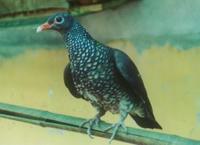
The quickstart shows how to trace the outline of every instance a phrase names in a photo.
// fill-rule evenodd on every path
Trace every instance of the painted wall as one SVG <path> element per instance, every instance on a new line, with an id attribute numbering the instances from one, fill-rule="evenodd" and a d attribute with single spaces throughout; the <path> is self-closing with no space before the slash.
<path id="1" fill-rule="evenodd" d="M 200 139 L 200 92 L 199 88 L 200 84 L 200 69 L 199 65 L 200 59 L 199 29 L 200 19 L 199 9 L 200 7 L 200 1 L 196 0 L 191 1 L 189 0 L 144 0 L 129 4 L 118 9 L 110 10 L 101 13 L 84 16 L 79 18 L 81 22 L 95 38 L 103 42 L 109 42 L 109 45 L 121 49 L 130 55 L 138 67 L 142 75 L 157 119 L 163 127 L 163 132 L 179 135 L 195 139 Z M 0 93 L 0 101 L 3 102 L 37 108 L 59 113 L 89 118 L 93 116 L 95 112 L 87 102 L 73 98 L 64 86 L 63 79 L 63 70 L 68 60 L 66 51 L 61 38 L 57 33 L 51 32 L 46 32 L 39 34 L 35 33 L 36 24 L 23 27 L 5 28 L 0 28 Z M 108 140 L 100 138 L 91 139 L 86 135 L 48 128 L 43 128 L 0 118 L 0 125 L 2 126 L 0 134 L 1 138 L 0 144 L 11 145 L 21 144 L 32 145 L 55 145 L 74 144 L 78 145 L 87 144 L 87 145 L 108 144 Z M 109 122 L 116 122 L 119 116 L 108 113 L 103 119 Z M 126 125 L 132 127 L 138 127 L 129 117 L 126 121 Z M 113 145 L 126 144 L 115 141 L 114 140 Z"/>
<path id="2" fill-rule="evenodd" d="M 131 41 L 137 49 L 140 52 L 149 47 L 156 44 L 161 46 L 167 44 L 171 44 L 175 46 L 179 49 L 188 49 L 192 47 L 198 47 L 200 44 L 199 38 L 200 40 L 200 15 L 199 11 L 200 7 L 200 1 L 198 0 L 152 0 L 140 0 L 123 6 L 119 8 L 105 11 L 100 13 L 88 15 L 83 17 L 79 18 L 81 22 L 93 36 L 102 42 L 107 42 L 114 39 L 127 39 Z M 38 48 L 42 47 L 46 48 L 53 48 L 64 47 L 62 40 L 59 35 L 52 32 L 44 33 L 39 35 L 34 32 L 38 24 L 34 26 L 34 21 L 32 21 L 33 24 L 31 25 L 20 27 L 20 23 L 16 21 L 15 25 L 18 27 L 11 27 L 7 24 L 1 25 L 0 30 L 0 55 L 7 56 L 13 55 L 13 52 L 21 52 L 26 49 L 29 44 L 34 48 Z M 3 46 L 10 47 L 9 50 Z M 15 45 L 15 47 L 11 46 Z"/>
<path id="3" fill-rule="evenodd" d="M 122 47 L 124 51 L 130 55 L 137 65 L 141 73 L 149 95 L 154 111 L 155 116 L 164 129 L 160 132 L 174 134 L 195 139 L 200 139 L 200 116 L 199 112 L 200 108 L 200 92 L 199 88 L 200 84 L 200 79 L 199 75 L 200 71 L 199 63 L 200 59 L 200 49 L 191 49 L 187 51 L 179 51 L 174 47 L 170 46 L 158 47 L 152 47 L 145 51 L 141 54 L 136 51 L 132 44 L 125 41 L 117 41 L 109 43 L 112 47 Z M 41 50 L 30 50 L 25 53 L 9 59 L 4 59 L 0 64 L 0 101 L 3 102 L 31 107 L 46 110 L 53 112 L 88 118 L 94 117 L 95 111 L 88 102 L 78 99 L 73 98 L 65 87 L 63 81 L 63 71 L 67 61 L 66 53 L 65 49 L 55 50 L 39 49 Z M 90 139 L 87 135 L 54 129 L 48 128 L 44 128 L 19 122 L 6 120 L 0 118 L 0 125 L 2 126 L 0 134 L 1 138 L 1 143 L 7 145 L 25 144 L 28 145 L 53 145 L 58 144 L 63 145 L 67 144 L 86 145 L 96 145 L 98 144 L 107 145 L 109 140 L 100 138 Z M 107 113 L 103 118 L 103 120 L 114 123 L 118 120 L 118 115 L 114 115 Z M 139 128 L 129 116 L 126 121 L 127 126 Z M 124 145 L 126 144 L 115 141 L 111 145 Z"/>
<path id="4" fill-rule="evenodd" d="M 200 46 L 200 25 L 200 15 L 199 11 L 200 7 L 200 1 L 198 0 L 152 0 L 140 0 L 123 6 L 119 8 L 105 11 L 100 13 L 94 14 L 89 15 L 78 18 L 81 22 L 93 36 L 97 39 L 102 42 L 107 42 L 114 39 L 128 39 L 135 46 L 137 50 L 141 52 L 146 49 L 153 45 L 157 45 L 162 46 L 166 44 L 171 44 L 180 50 L 183 49 L 188 49 Z M 43 33 L 39 35 L 35 32 L 37 25 L 34 25 L 34 19 L 31 25 L 20 27 L 20 22 L 15 21 L 14 25 L 18 27 L 10 27 L 8 24 L 0 25 L 0 56 L 10 56 L 16 53 L 20 53 L 27 49 L 28 44 L 34 49 L 39 47 L 48 48 L 60 48 L 64 47 L 61 37 L 53 32 Z M 44 23 L 46 20 L 44 18 Z M 16 47 L 11 47 L 14 45 Z"/>
<path id="5" fill-rule="evenodd" d="M 93 15 L 89 15 L 81 18 L 82 22 L 95 37 L 100 40 L 105 41 L 112 39 L 129 39 L 140 49 L 147 48 L 154 43 L 161 44 L 172 43 L 170 44 L 176 45 L 180 48 L 189 48 L 192 46 L 199 46 L 200 32 L 200 15 L 199 11 L 200 7 L 200 1 L 198 0 L 148 0 L 140 0 L 121 7 L 120 9 L 112 10 L 107 11 Z"/>

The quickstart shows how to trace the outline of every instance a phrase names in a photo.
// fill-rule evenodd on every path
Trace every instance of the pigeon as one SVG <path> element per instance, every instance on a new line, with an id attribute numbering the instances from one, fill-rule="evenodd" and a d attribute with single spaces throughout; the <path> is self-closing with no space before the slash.
<path id="1" fill-rule="evenodd" d="M 119 120 L 104 130 L 107 131 L 112 129 L 112 134 L 110 138 L 110 142 L 114 139 L 120 127 L 127 131 L 124 121 L 129 114 L 141 128 L 162 129 L 162 128 L 156 120 L 154 116 L 152 107 L 150 102 L 141 76 L 136 66 L 128 55 L 122 51 L 105 45 L 94 39 L 78 21 L 68 12 L 59 12 L 49 17 L 48 20 L 37 28 L 37 33 L 46 30 L 53 30 L 58 32 L 62 35 L 67 51 L 68 51 L 69 61 L 64 71 L 64 82 L 69 91 L 73 96 L 87 101 L 96 109 L 97 113 L 94 117 L 82 123 L 81 126 L 88 124 L 87 133 L 92 138 L 92 129 L 95 125 L 99 125 L 101 117 L 108 111 L 114 114 L 119 114 Z"/>

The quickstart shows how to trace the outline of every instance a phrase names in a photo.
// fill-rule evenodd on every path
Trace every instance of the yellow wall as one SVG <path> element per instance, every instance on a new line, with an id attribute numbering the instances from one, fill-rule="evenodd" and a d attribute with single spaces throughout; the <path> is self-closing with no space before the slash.
<path id="1" fill-rule="evenodd" d="M 175 48 L 170 46 L 165 46 L 161 47 L 153 46 L 140 54 L 136 52 L 132 45 L 124 41 L 116 41 L 109 44 L 115 47 L 120 47 L 130 55 L 137 65 L 141 73 L 147 89 L 154 111 L 156 118 L 163 128 L 163 132 L 174 134 L 196 139 L 200 139 L 200 113 L 198 112 L 200 109 L 200 88 L 200 69 L 199 65 L 200 59 L 200 49 L 190 49 L 186 51 L 179 51 Z M 95 110 L 86 102 L 82 100 L 73 98 L 65 87 L 63 81 L 63 70 L 68 60 L 66 56 L 67 54 L 65 49 L 55 50 L 39 49 L 41 50 L 31 50 L 12 58 L 0 60 L 0 102 L 3 102 L 47 110 L 53 112 L 76 116 L 88 118 L 92 117 L 95 113 Z M 73 144 L 80 145 L 87 144 L 87 145 L 108 144 L 108 140 L 103 138 L 95 137 L 95 139 L 91 139 L 86 135 L 72 132 L 49 128 L 45 128 L 15 121 L 0 118 L 0 124 L 1 128 L 0 135 L 0 144 L 5 145 L 68 145 Z M 118 116 L 107 113 L 103 119 L 110 122 L 114 122 L 117 121 Z M 128 117 L 126 121 L 127 126 L 140 128 Z M 122 143 L 114 140 L 111 145 L 124 145 L 127 143 Z"/>

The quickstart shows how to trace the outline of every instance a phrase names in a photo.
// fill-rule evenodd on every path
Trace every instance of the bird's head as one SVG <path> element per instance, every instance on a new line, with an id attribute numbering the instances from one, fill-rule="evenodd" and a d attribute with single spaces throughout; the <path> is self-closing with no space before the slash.
<path id="1" fill-rule="evenodd" d="M 57 13 L 53 15 L 48 18 L 47 22 L 46 22 L 38 27 L 37 30 L 37 32 L 40 32 L 46 30 L 55 30 L 61 33 L 63 33 L 69 31 L 72 26 L 73 22 L 73 18 L 69 13 L 59 12 L 61 13 Z"/>

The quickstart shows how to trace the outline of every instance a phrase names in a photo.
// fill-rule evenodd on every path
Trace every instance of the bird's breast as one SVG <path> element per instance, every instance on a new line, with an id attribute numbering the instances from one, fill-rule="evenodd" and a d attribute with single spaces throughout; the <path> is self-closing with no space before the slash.
<path id="1" fill-rule="evenodd" d="M 118 105 L 120 96 L 122 96 L 120 91 L 121 90 L 120 86 L 116 83 L 113 67 L 111 62 L 108 66 L 108 64 L 100 64 L 96 65 L 96 63 L 88 67 L 88 65 L 85 65 L 84 68 L 88 68 L 82 71 L 78 71 L 81 69 L 74 71 L 73 76 L 75 86 L 78 92 L 84 96 L 86 100 L 89 100 L 93 104 L 97 104 L 98 106 L 102 106 L 105 110 L 109 110 L 113 113 L 118 113 Z M 95 69 L 92 68 L 95 66 Z"/>
<path id="2" fill-rule="evenodd" d="M 117 113 L 118 111 L 118 105 L 120 98 L 120 97 L 124 95 L 121 87 L 117 81 L 117 77 L 114 63 L 107 55 L 99 53 L 96 53 L 92 56 L 88 57 L 87 54 L 81 55 L 73 58 L 71 62 L 71 67 L 73 80 L 76 90 L 85 97 L 85 99 L 93 103 L 91 104 L 96 104 L 99 106 L 103 106 L 105 110 L 109 110 L 113 113 Z"/>

